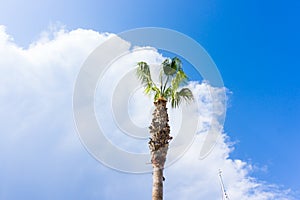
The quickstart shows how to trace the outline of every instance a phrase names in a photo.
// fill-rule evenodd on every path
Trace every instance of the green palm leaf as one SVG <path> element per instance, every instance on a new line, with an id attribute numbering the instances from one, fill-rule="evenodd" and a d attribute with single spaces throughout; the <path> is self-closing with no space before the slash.
<path id="1" fill-rule="evenodd" d="M 171 64 L 171 68 L 172 68 L 177 71 L 180 70 L 182 70 L 182 64 L 180 59 L 176 57 L 175 56 L 172 60 Z"/>
<path id="2" fill-rule="evenodd" d="M 179 58 L 175 57 L 176 58 L 171 59 L 173 60 L 167 59 L 162 63 L 163 67 L 163 72 L 164 70 L 165 75 L 170 76 L 172 76 L 178 72 L 178 70 L 182 70 L 182 64 Z"/>
<path id="3" fill-rule="evenodd" d="M 162 63 L 164 74 L 168 76 L 174 75 L 176 72 L 176 68 L 172 68 L 172 61 L 169 59 L 167 59 Z"/>
<path id="4" fill-rule="evenodd" d="M 186 82 L 188 77 L 187 76 L 182 70 L 179 70 L 176 74 L 176 76 L 172 79 L 171 86 L 174 90 L 177 90 L 179 88 L 180 84 L 182 84 Z"/>
<path id="5" fill-rule="evenodd" d="M 171 100 L 171 106 L 174 108 L 178 107 L 181 103 L 183 100 L 189 103 L 190 102 L 194 100 L 193 94 L 192 93 L 190 89 L 186 88 L 182 88 L 179 92 L 173 92 Z"/>
<path id="6" fill-rule="evenodd" d="M 149 65 L 145 62 L 140 62 L 138 63 L 137 76 L 139 80 L 140 78 L 140 82 L 141 81 L 143 85 L 146 85 L 150 83 L 151 85 L 152 81 L 150 71 Z"/>
<path id="7" fill-rule="evenodd" d="M 178 92 L 178 96 L 183 99 L 187 102 L 193 101 L 194 99 L 194 97 L 192 91 L 188 88 L 183 88 Z"/>
<path id="8" fill-rule="evenodd" d="M 151 91 L 153 86 L 153 82 L 151 76 L 149 65 L 145 62 L 139 62 L 138 65 L 137 71 L 136 71 L 138 79 L 139 79 L 144 86 L 145 90 L 143 91 L 147 94 L 149 94 Z"/>

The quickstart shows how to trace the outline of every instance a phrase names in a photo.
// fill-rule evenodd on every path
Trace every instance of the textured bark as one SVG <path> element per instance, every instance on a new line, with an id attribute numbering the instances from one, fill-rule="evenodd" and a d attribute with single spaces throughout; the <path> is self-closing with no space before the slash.
<path id="1" fill-rule="evenodd" d="M 152 196 L 152 200 L 163 200 L 163 183 L 164 179 L 163 175 L 163 171 L 166 159 L 169 143 L 172 138 L 170 135 L 170 127 L 168 123 L 169 122 L 167 110 L 166 105 L 166 100 L 160 99 L 153 103 L 156 107 L 153 113 L 153 117 L 152 122 L 150 128 L 149 126 L 151 137 L 149 142 L 149 146 L 151 153 L 151 160 L 153 168 L 153 181 Z"/>

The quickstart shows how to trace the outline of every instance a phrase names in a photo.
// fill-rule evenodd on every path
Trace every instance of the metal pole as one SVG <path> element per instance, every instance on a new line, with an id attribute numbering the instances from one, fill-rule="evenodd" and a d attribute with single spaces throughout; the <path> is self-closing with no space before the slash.
<path id="1" fill-rule="evenodd" d="M 219 175 L 221 186 L 223 194 L 222 195 L 222 200 L 230 200 L 225 188 L 224 185 L 222 177 L 222 172 L 219 168 L 219 174 L 218 172 Z"/>

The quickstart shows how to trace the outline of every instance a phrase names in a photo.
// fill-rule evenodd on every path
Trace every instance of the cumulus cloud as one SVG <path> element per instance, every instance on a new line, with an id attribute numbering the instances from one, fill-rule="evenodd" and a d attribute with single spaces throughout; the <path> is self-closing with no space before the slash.
<path id="1" fill-rule="evenodd" d="M 1 178 L 0 187 L 0 199 L 18 199 L 22 198 L 41 199 L 150 199 L 151 193 L 151 174 L 132 175 L 119 173 L 104 167 L 94 160 L 82 147 L 75 130 L 72 111 L 72 94 L 77 75 L 85 59 L 96 47 L 113 35 L 106 33 L 99 33 L 92 30 L 79 29 L 71 31 L 59 29 L 52 33 L 53 38 L 44 33 L 39 40 L 33 43 L 26 49 L 22 48 L 15 44 L 12 37 L 6 33 L 4 26 L 0 26 L 0 117 L 1 122 L 0 133 L 0 174 Z M 192 89 L 196 97 L 199 108 L 197 115 L 199 119 L 198 130 L 192 145 L 179 161 L 166 168 L 165 195 L 167 199 L 220 199 L 222 194 L 218 174 L 218 169 L 222 169 L 224 181 L 230 199 L 260 200 L 277 199 L 293 199 L 289 190 L 284 190 L 274 185 L 255 179 L 250 174 L 253 167 L 244 161 L 230 158 L 230 152 L 234 149 L 227 134 L 223 133 L 223 127 L 217 118 L 226 111 L 222 93 L 225 89 L 213 87 L 205 82 L 190 82 L 188 87 Z M 159 64 L 164 58 L 157 50 L 150 48 L 142 48 L 138 51 L 134 51 L 115 62 L 103 81 L 110 80 L 110 85 L 98 87 L 95 98 L 102 98 L 111 101 L 112 93 L 111 89 L 130 67 L 134 66 L 137 61 L 144 60 L 155 65 Z M 123 134 L 114 123 L 114 119 L 106 118 L 106 136 L 116 145 L 129 151 L 147 152 L 147 140 L 135 140 Z M 151 112 L 151 99 L 143 96 L 138 90 L 126 104 L 130 109 L 129 115 L 136 124 L 143 122 L 142 128 L 146 128 Z M 204 159 L 199 159 L 200 151 L 208 131 L 212 131 L 219 135 L 217 142 L 212 152 Z M 170 111 L 171 123 L 174 136 L 179 128 L 182 119 L 180 110 Z M 100 112 L 108 105 L 99 105 L 95 102 L 96 111 Z M 125 71 L 116 70 L 121 65 Z M 142 106 L 147 107 L 146 114 L 144 108 L 138 109 Z M 212 109 L 212 104 L 217 105 L 216 109 Z"/>

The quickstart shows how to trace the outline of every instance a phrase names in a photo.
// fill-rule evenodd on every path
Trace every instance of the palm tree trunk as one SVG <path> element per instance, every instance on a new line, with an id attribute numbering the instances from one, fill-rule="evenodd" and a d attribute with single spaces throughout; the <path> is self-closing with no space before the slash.
<path id="1" fill-rule="evenodd" d="M 172 138 L 170 135 L 170 128 L 168 122 L 169 122 L 167 110 L 166 105 L 167 101 L 164 99 L 158 99 L 154 104 L 156 108 L 153 113 L 153 117 L 152 122 L 150 128 L 149 126 L 151 137 L 149 142 L 149 146 L 151 154 L 151 160 L 153 168 L 153 181 L 152 196 L 152 200 L 163 200 L 163 183 L 164 179 L 163 175 L 163 171 L 166 159 L 169 143 Z"/>

